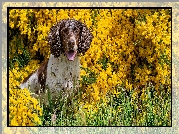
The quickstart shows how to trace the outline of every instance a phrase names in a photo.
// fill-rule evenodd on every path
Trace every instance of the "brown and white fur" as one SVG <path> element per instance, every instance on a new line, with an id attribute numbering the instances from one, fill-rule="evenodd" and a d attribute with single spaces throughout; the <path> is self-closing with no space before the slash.
<path id="1" fill-rule="evenodd" d="M 82 23 L 79 21 L 72 19 L 65 19 L 67 20 L 62 20 L 50 29 L 50 32 L 48 36 L 48 40 L 50 45 L 50 48 L 51 52 L 50 57 L 47 62 L 44 62 L 39 69 L 38 69 L 33 73 L 31 74 L 21 83 L 20 88 L 28 88 L 33 92 L 38 95 L 45 94 L 48 88 L 53 96 L 51 97 L 55 97 L 60 91 L 64 91 L 67 95 L 68 97 L 69 92 L 72 92 L 77 88 L 78 84 L 79 77 L 80 71 L 80 58 L 79 60 L 80 53 L 85 53 L 90 47 L 93 37 L 86 25 Z"/>

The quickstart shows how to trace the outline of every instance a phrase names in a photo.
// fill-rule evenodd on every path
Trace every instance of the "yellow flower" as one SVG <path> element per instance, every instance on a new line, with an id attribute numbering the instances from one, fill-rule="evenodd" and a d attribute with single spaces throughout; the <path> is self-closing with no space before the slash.
<path id="1" fill-rule="evenodd" d="M 104 99 L 107 92 L 111 92 L 116 85 L 124 83 L 126 81 L 125 86 L 129 89 L 133 89 L 133 84 L 130 77 L 131 75 L 131 65 L 134 66 L 134 77 L 140 84 L 144 85 L 151 80 L 156 82 L 156 84 L 161 83 L 166 84 L 172 82 L 166 78 L 168 78 L 170 74 L 170 69 L 169 65 L 165 64 L 165 60 L 161 60 L 166 68 L 162 68 L 158 62 L 161 55 L 161 50 L 167 57 L 169 61 L 171 57 L 170 51 L 171 41 L 171 22 L 167 22 L 171 16 L 167 14 L 166 10 L 160 10 L 160 12 L 153 10 L 146 10 L 142 9 L 138 10 L 127 9 L 109 9 L 92 10 L 86 9 L 72 9 L 68 10 L 60 9 L 61 10 L 54 9 L 50 10 L 44 9 L 38 11 L 34 9 L 35 10 L 18 9 L 20 10 L 10 10 L 10 20 L 9 26 L 12 28 L 19 28 L 21 34 L 28 35 L 28 40 L 35 43 L 32 44 L 28 43 L 26 44 L 31 57 L 33 59 L 38 51 L 47 59 L 49 57 L 50 51 L 49 44 L 45 40 L 52 25 L 55 25 L 57 21 L 59 21 L 63 19 L 72 18 L 79 20 L 87 25 L 94 37 L 89 50 L 80 59 L 81 66 L 85 68 L 90 68 L 97 76 L 95 83 L 87 85 L 86 93 L 82 96 L 86 98 L 91 95 L 94 100 L 97 101 Z M 30 93 L 27 89 L 22 92 L 18 92 L 13 89 L 21 84 L 19 83 L 39 66 L 39 61 L 37 60 L 31 60 L 26 67 L 19 72 L 18 64 L 15 62 L 15 68 L 10 71 L 10 93 L 11 95 L 9 99 L 10 100 L 12 112 L 10 113 L 12 118 L 18 112 L 26 112 L 31 117 L 33 114 L 24 107 L 29 107 L 41 112 L 39 112 L 38 116 L 42 114 L 39 106 L 38 102 L 30 97 Z M 12 51 L 9 57 L 14 59 L 17 49 L 19 54 L 22 54 L 22 50 L 16 48 L 18 40 L 22 38 L 22 35 L 14 36 L 10 43 Z M 33 29 L 29 16 L 35 14 L 34 18 L 36 26 Z M 145 63 L 155 65 L 154 72 L 150 70 L 148 66 L 144 67 Z M 23 125 L 32 124 L 34 123 L 28 120 L 24 120 Z M 80 75 L 87 75 L 85 71 L 81 69 Z M 135 21 L 134 23 L 129 19 L 130 15 Z M 86 107 L 92 107 L 92 104 L 86 104 Z M 108 59 L 102 63 L 100 61 L 105 58 Z M 177 50 L 174 49 L 174 53 L 178 55 Z M 19 101 L 16 101 L 16 97 L 19 97 Z M 18 108 L 14 106 L 18 104 Z M 135 22 L 135 28 L 133 27 Z M 104 94 L 100 94 L 101 91 Z M 35 120 L 38 121 L 37 117 Z M 140 64 L 139 59 L 141 59 Z M 19 18 L 19 22 L 17 18 Z"/>

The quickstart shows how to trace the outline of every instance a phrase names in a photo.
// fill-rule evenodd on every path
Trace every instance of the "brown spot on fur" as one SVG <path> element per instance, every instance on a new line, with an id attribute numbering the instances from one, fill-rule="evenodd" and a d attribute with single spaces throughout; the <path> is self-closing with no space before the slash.
<path id="1" fill-rule="evenodd" d="M 27 80 L 31 77 L 34 72 L 29 75 L 28 74 L 28 78 L 27 76 L 23 81 L 22 84 L 27 82 Z"/>
<path id="2" fill-rule="evenodd" d="M 47 69 L 48 61 L 43 63 L 42 64 L 38 70 L 37 71 L 38 81 L 40 84 L 42 90 L 43 88 L 43 92 L 45 90 L 45 86 L 47 74 Z"/>
<path id="3" fill-rule="evenodd" d="M 47 67 L 48 61 L 43 63 L 42 63 L 40 67 L 41 68 L 39 68 L 35 71 L 32 73 L 27 77 L 23 80 L 22 84 L 27 82 L 30 77 L 35 73 L 37 73 L 38 79 L 39 84 L 40 82 L 40 87 L 44 92 L 45 87 L 47 72 Z M 35 93 L 38 93 L 40 91 L 35 91 Z"/>

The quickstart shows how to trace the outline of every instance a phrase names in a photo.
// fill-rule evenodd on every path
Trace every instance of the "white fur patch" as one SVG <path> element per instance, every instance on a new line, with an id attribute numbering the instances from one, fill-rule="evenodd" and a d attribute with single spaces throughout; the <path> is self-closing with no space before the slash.
<path id="1" fill-rule="evenodd" d="M 55 58 L 54 55 L 51 54 L 47 65 L 46 84 L 45 82 L 46 87 L 51 93 L 51 95 L 52 99 L 56 99 L 57 96 L 58 98 L 58 94 L 61 90 L 62 92 L 64 97 L 67 97 L 78 87 L 78 83 L 80 71 L 80 60 L 78 56 L 75 57 L 74 61 L 69 61 L 66 55 L 61 54 L 58 58 Z M 43 91 L 45 92 L 40 92 L 42 91 L 41 86 L 39 82 L 38 70 L 32 74 L 26 82 L 21 84 L 20 87 L 21 89 L 26 88 L 30 89 L 33 93 L 36 93 L 42 97 L 39 98 L 43 98 L 47 99 L 47 90 Z"/>
<path id="2" fill-rule="evenodd" d="M 33 73 L 25 83 L 20 84 L 20 88 L 23 89 L 25 88 L 33 90 L 31 91 L 33 92 L 38 91 L 40 88 L 40 83 L 38 83 L 38 80 L 37 71 Z"/>
<path id="3" fill-rule="evenodd" d="M 49 60 L 47 68 L 47 75 L 46 84 L 47 86 L 52 92 L 56 90 L 58 91 L 65 90 L 71 90 L 77 86 L 78 85 L 77 83 L 79 79 L 80 69 L 80 61 L 78 56 L 75 57 L 74 61 L 69 61 L 65 55 L 60 55 L 60 57 L 56 58 L 51 54 Z"/>

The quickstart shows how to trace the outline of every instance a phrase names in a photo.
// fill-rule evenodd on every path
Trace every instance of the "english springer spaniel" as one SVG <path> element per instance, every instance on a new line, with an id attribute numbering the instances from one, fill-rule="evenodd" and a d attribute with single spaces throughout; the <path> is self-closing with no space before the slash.
<path id="1" fill-rule="evenodd" d="M 38 95 L 42 94 L 43 93 L 47 93 L 46 91 L 47 87 L 51 93 L 52 97 L 57 95 L 59 91 L 65 91 L 67 95 L 75 89 L 77 88 L 78 84 L 79 77 L 80 71 L 80 58 L 79 60 L 80 53 L 84 54 L 90 47 L 93 37 L 86 25 L 82 23 L 79 21 L 72 19 L 64 19 L 66 20 L 62 20 L 50 29 L 50 32 L 48 36 L 48 41 L 50 45 L 50 48 L 51 52 L 50 57 L 47 62 L 44 62 L 35 72 L 31 74 L 21 83 L 20 88 L 28 88 L 33 92 Z"/>

